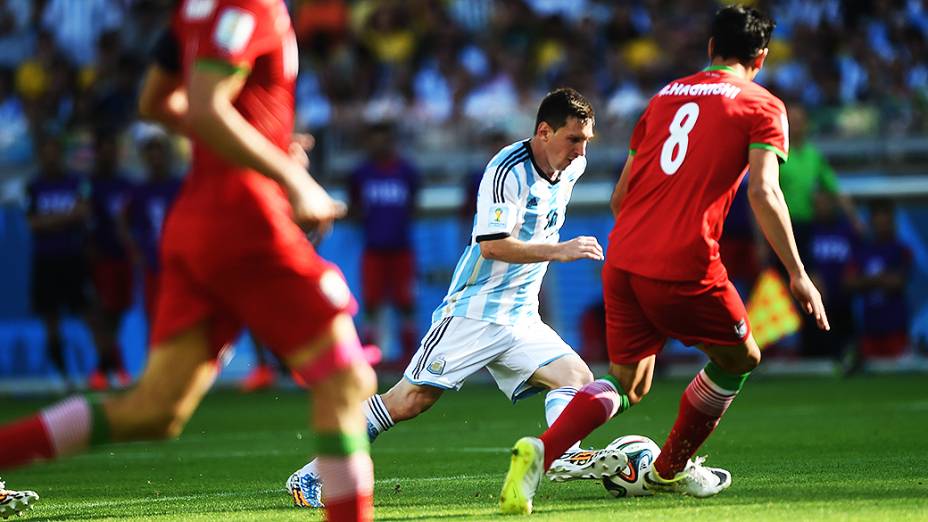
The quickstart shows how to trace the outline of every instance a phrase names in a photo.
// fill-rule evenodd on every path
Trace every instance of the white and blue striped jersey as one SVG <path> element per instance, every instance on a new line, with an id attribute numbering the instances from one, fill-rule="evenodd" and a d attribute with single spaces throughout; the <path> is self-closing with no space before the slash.
<path id="1" fill-rule="evenodd" d="M 538 317 L 538 295 L 548 262 L 517 264 L 486 259 L 481 255 L 480 242 L 486 240 L 499 239 L 511 236 L 521 241 L 539 243 L 557 243 L 573 187 L 586 168 L 586 159 L 582 156 L 577 158 L 552 182 L 536 165 L 527 139 L 507 146 L 494 156 L 487 166 L 479 186 L 476 212 L 471 240 L 457 264 L 446 297 L 432 315 L 433 323 L 452 316 L 463 317 L 506 325 L 513 325 L 525 319 Z"/>

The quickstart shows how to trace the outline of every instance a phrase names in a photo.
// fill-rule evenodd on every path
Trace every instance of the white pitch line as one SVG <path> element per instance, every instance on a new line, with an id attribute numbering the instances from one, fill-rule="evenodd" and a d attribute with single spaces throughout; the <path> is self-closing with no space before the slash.
<path id="1" fill-rule="evenodd" d="M 285 488 L 207 493 L 196 495 L 171 495 L 146 498 L 135 498 L 107 501 L 69 502 L 61 507 L 88 508 L 113 507 L 132 505 L 146 505 L 155 503 L 178 502 L 212 498 L 243 497 L 258 495 L 280 494 L 282 497 L 287 495 Z M 459 475 L 435 477 L 401 477 L 377 479 L 374 483 L 382 485 L 392 485 L 398 482 L 408 484 L 469 480 L 477 480 L 499 478 L 497 474 L 481 474 L 477 475 Z M 45 502 L 54 504 L 54 499 L 46 496 Z"/>

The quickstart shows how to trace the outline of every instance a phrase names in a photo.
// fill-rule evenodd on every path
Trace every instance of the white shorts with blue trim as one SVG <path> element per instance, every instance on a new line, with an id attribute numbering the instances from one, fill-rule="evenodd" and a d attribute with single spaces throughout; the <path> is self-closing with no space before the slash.
<path id="1" fill-rule="evenodd" d="M 502 392 L 514 402 L 539 391 L 527 382 L 538 369 L 563 356 L 575 353 L 560 337 L 555 331 L 539 319 L 524 321 L 516 325 L 504 325 L 463 317 L 447 317 L 432 324 L 404 373 L 406 379 L 417 385 L 429 385 L 445 389 L 460 389 L 467 377 L 486 367 Z"/>

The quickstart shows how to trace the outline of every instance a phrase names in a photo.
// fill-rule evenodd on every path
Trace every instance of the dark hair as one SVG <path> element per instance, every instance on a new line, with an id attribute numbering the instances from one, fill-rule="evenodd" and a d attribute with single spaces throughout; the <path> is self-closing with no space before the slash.
<path id="1" fill-rule="evenodd" d="M 776 25 L 770 17 L 754 8 L 741 5 L 729 5 L 717 11 L 711 26 L 711 35 L 714 42 L 713 57 L 730 58 L 736 58 L 742 63 L 746 63 L 757 57 L 763 49 L 767 48 L 773 31 Z"/>
<path id="2" fill-rule="evenodd" d="M 594 120 L 594 112 L 590 103 L 576 90 L 568 87 L 562 87 L 547 94 L 540 104 L 536 117 L 535 132 L 541 122 L 545 122 L 555 131 L 565 125 L 568 118 L 573 117 L 581 121 Z"/>

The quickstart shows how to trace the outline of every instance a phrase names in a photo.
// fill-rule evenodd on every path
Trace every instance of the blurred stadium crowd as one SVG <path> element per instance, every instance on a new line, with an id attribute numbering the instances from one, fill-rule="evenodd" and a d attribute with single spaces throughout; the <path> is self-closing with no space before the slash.
<path id="1" fill-rule="evenodd" d="M 403 195 L 379 206 L 404 205 L 402 221 L 410 219 L 422 171 L 424 184 L 444 182 L 465 186 L 472 168 L 487 160 L 487 147 L 529 134 L 538 100 L 554 86 L 570 85 L 588 96 L 597 110 L 597 133 L 608 141 L 593 146 L 615 152 L 600 162 L 591 161 L 591 176 L 610 180 L 618 170 L 629 131 L 653 91 L 706 62 L 704 27 L 719 3 L 706 1 L 498 0 L 293 0 L 289 2 L 300 49 L 301 65 L 297 88 L 298 129 L 315 135 L 312 172 L 325 180 L 350 181 L 363 169 L 373 170 L 395 140 L 370 140 L 373 135 L 396 131 L 409 158 L 403 174 Z M 96 311 L 88 316 L 101 352 L 101 371 L 122 371 L 113 336 L 128 298 L 112 285 L 132 276 L 128 258 L 156 266 L 153 248 L 160 222 L 157 213 L 128 209 L 173 195 L 184 154 L 184 143 L 136 121 L 136 98 L 149 51 L 167 20 L 173 2 L 162 0 L 0 0 L 0 203 L 20 204 L 29 211 L 33 233 L 33 274 L 56 274 L 84 264 L 82 239 L 89 225 L 94 256 L 85 273 L 96 277 Z M 782 0 L 755 3 L 771 12 L 778 23 L 767 64 L 759 79 L 795 109 L 815 136 L 852 137 L 920 136 L 928 130 L 928 6 L 919 0 L 838 1 Z M 891 355 L 902 353 L 908 324 L 904 293 L 912 259 L 895 235 L 891 204 L 877 201 L 868 224 L 859 218 L 850 201 L 839 195 L 837 181 L 825 158 L 801 137 L 793 149 L 804 154 L 793 167 L 798 184 L 787 195 L 804 247 L 834 304 L 850 303 L 849 291 L 863 299 L 864 315 L 879 323 L 872 332 L 848 310 L 840 309 L 839 327 L 851 335 L 893 336 Z M 745 209 L 734 210 L 729 225 L 733 277 L 745 277 L 748 290 L 764 264 L 753 249 L 757 239 Z M 43 177 L 60 172 L 72 177 L 75 200 L 57 219 L 35 226 Z M 46 278 L 38 291 L 33 283 L 33 310 L 43 315 L 43 293 L 67 292 L 68 282 Z M 404 345 L 414 344 L 409 297 L 400 299 Z M 583 318 L 583 344 L 597 343 L 595 308 Z M 412 250 L 407 231 L 390 246 L 367 243 L 369 249 Z M 370 213 L 358 216 L 368 237 L 383 220 Z M 350 187 L 360 212 L 382 212 L 358 200 L 364 189 Z M 480 160 L 464 166 L 453 158 L 475 156 Z M 836 357 L 839 347 L 809 353 Z M 439 154 L 439 161 L 428 161 L 429 150 Z"/>

